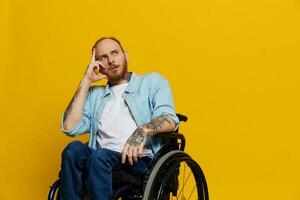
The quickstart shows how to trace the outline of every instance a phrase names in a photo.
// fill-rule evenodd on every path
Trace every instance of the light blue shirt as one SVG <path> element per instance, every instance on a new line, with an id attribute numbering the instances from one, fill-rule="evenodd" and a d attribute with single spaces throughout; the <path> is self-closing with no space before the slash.
<path id="1" fill-rule="evenodd" d="M 175 123 L 177 129 L 179 122 L 179 120 L 176 115 L 172 92 L 168 81 L 158 73 L 150 73 L 142 75 L 138 75 L 132 72 L 131 78 L 127 87 L 123 93 L 122 96 L 129 108 L 134 120 L 138 127 L 149 122 L 154 118 L 163 115 L 169 116 Z M 61 130 L 69 136 L 74 136 L 86 133 L 90 133 L 90 136 L 88 146 L 93 149 L 97 149 L 97 144 L 96 139 L 101 115 L 107 102 L 112 98 L 112 92 L 108 84 L 105 86 L 91 86 L 88 92 L 81 120 L 70 130 L 65 130 L 63 127 L 63 114 L 61 122 Z M 160 138 L 153 136 L 151 137 L 147 137 L 146 143 L 152 149 L 153 155 L 160 149 Z"/>

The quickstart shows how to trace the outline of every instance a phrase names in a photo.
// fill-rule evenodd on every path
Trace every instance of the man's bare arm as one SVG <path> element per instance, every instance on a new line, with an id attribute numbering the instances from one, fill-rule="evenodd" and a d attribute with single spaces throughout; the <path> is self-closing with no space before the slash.
<path id="1" fill-rule="evenodd" d="M 91 60 L 89 65 L 87 68 L 84 76 L 80 83 L 80 84 L 76 92 L 66 110 L 64 114 L 63 121 L 63 128 L 66 130 L 71 130 L 75 125 L 77 123 L 80 121 L 83 115 L 83 111 L 85 104 L 90 85 L 91 83 L 107 78 L 107 76 L 101 73 L 100 70 L 100 64 L 103 68 L 104 67 L 102 63 L 101 62 L 96 60 L 95 58 L 96 54 L 95 49 L 94 47 L 93 50 Z"/>
<path id="2" fill-rule="evenodd" d="M 148 123 L 138 127 L 136 129 L 128 139 L 126 143 L 122 152 L 122 163 L 124 163 L 126 159 L 126 155 L 128 157 L 128 161 L 130 165 L 131 165 L 138 160 L 137 157 L 141 155 L 143 150 L 144 144 L 147 136 L 152 136 L 158 133 L 165 132 L 172 132 L 174 131 L 176 126 L 174 121 L 169 117 L 167 116 L 162 115 L 158 117 L 153 119 Z"/>
<path id="3" fill-rule="evenodd" d="M 63 121 L 63 128 L 66 130 L 71 130 L 77 122 L 78 123 L 81 119 L 83 114 L 83 110 L 86 100 L 87 95 L 90 85 L 90 81 L 89 81 L 84 78 L 83 78 L 76 92 L 68 106 L 64 114 Z"/>
<path id="4" fill-rule="evenodd" d="M 146 136 L 152 136 L 158 133 L 165 132 L 170 132 L 174 131 L 175 127 L 175 123 L 171 118 L 167 116 L 162 115 L 158 117 L 153 119 L 148 123 L 141 126 L 136 129 L 126 142 L 130 145 L 137 146 L 139 145 L 145 140 Z"/>
<path id="5" fill-rule="evenodd" d="M 158 117 L 153 119 L 148 123 L 142 126 L 143 129 L 145 129 L 147 136 L 151 136 L 157 134 L 157 133 L 166 132 L 173 132 L 176 126 L 175 123 L 169 116 L 162 115 Z"/>

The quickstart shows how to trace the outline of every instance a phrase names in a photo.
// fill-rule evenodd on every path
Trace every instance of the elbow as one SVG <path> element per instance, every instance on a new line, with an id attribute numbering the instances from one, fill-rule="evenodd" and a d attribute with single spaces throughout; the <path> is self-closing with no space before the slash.
<path id="1" fill-rule="evenodd" d="M 169 124 L 168 128 L 169 130 L 167 131 L 172 132 L 176 131 L 176 123 L 171 117 L 167 116 L 167 117 Z"/>
<path id="2" fill-rule="evenodd" d="M 171 126 L 171 131 L 174 132 L 176 131 L 176 124 L 172 119 Z"/>
<path id="3" fill-rule="evenodd" d="M 65 121 L 65 123 L 64 121 L 62 125 L 63 127 L 62 126 L 63 130 L 67 131 L 65 132 L 70 132 L 73 128 L 75 126 L 67 121 Z"/>

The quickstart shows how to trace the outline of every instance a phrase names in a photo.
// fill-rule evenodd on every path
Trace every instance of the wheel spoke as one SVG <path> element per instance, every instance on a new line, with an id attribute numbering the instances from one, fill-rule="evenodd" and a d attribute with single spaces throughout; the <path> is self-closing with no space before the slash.
<path id="1" fill-rule="evenodd" d="M 189 200 L 191 197 L 197 185 L 196 183 L 195 186 L 194 186 L 192 191 L 188 199 Z"/>
<path id="2" fill-rule="evenodd" d="M 180 193 L 179 193 L 177 198 L 179 198 L 184 188 L 185 184 L 186 184 L 188 179 L 189 179 L 189 175 L 190 176 L 192 171 L 190 171 L 190 172 L 185 182 L 184 182 L 181 190 Z"/>
<path id="3" fill-rule="evenodd" d="M 182 164 L 184 164 L 183 177 L 183 183 L 185 179 L 185 165 L 186 167 L 185 163 Z M 183 187 L 182 195 L 184 195 L 184 189 Z"/>
<path id="4" fill-rule="evenodd" d="M 168 153 L 159 160 L 155 166 L 152 171 L 145 189 L 144 196 L 144 200 L 148 199 L 167 200 L 187 200 L 185 199 L 196 200 L 203 199 L 208 200 L 208 195 L 206 183 L 205 178 L 201 169 L 197 163 L 185 153 L 178 150 L 174 151 Z"/>

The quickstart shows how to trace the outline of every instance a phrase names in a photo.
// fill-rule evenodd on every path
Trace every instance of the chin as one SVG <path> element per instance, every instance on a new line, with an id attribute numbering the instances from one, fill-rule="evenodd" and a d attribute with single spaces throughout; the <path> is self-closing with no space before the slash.
<path id="1" fill-rule="evenodd" d="M 114 73 L 111 71 L 108 75 L 109 79 L 113 81 L 118 81 L 124 79 L 125 75 L 126 77 L 127 69 L 127 65 L 126 65 L 122 67 L 118 67 L 120 68 Z"/>
<path id="2" fill-rule="evenodd" d="M 112 74 L 108 76 L 110 80 L 114 81 L 118 81 L 122 79 L 123 77 L 121 73 L 115 73 L 113 74 Z"/>

